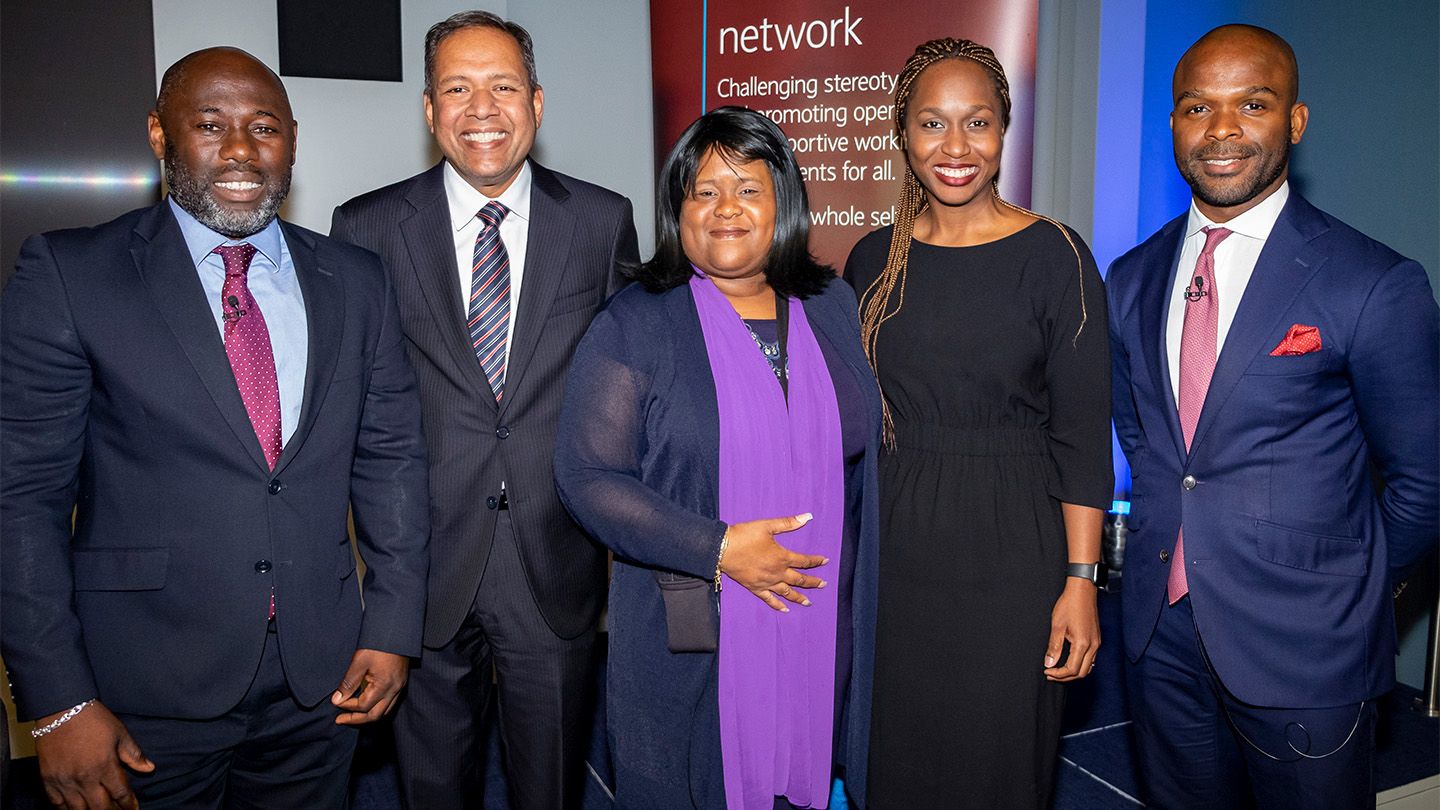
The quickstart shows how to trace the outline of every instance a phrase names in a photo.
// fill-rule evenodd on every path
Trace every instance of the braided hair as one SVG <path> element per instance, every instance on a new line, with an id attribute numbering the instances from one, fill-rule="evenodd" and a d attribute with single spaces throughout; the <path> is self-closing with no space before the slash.
<path id="1" fill-rule="evenodd" d="M 896 207 L 892 236 L 884 269 L 861 296 L 861 337 L 865 353 L 878 378 L 878 334 L 883 323 L 900 312 L 904 302 L 905 277 L 916 218 L 929 207 L 928 198 L 907 158 L 902 188 Z M 906 148 L 905 130 L 908 106 L 915 82 L 927 68 L 944 59 L 968 59 L 980 65 L 990 77 L 1000 100 L 1001 133 L 1009 127 L 1011 106 L 1010 89 L 1005 72 L 992 49 L 967 39 L 941 38 L 922 43 L 906 62 L 897 78 L 894 101 L 895 130 L 902 149 Z M 1067 228 L 1055 220 L 1013 204 L 999 197 L 998 177 L 991 181 L 991 192 L 996 202 L 1015 211 L 1049 222 L 1060 231 L 1075 253 L 1080 282 L 1081 324 L 1072 340 L 1072 345 L 1077 341 L 1087 318 L 1083 281 L 1083 262 L 1079 249 Z M 888 449 L 895 450 L 895 428 L 888 401 L 883 401 L 884 443 Z"/>

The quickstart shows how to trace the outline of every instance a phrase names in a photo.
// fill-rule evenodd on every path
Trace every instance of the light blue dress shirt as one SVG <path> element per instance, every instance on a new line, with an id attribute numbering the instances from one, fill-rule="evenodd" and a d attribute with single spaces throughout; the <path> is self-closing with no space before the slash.
<path id="1" fill-rule="evenodd" d="M 170 198 L 169 204 L 176 217 L 205 292 L 218 330 L 223 340 L 224 330 L 222 295 L 225 273 L 222 258 L 212 252 L 216 247 L 247 242 L 257 249 L 247 279 L 249 289 L 265 318 L 276 366 L 282 423 L 282 442 L 287 444 L 297 427 L 303 399 L 308 347 L 307 317 L 302 294 L 291 257 L 277 219 L 273 219 L 263 230 L 243 239 L 230 239 L 209 229 L 180 207 Z"/>

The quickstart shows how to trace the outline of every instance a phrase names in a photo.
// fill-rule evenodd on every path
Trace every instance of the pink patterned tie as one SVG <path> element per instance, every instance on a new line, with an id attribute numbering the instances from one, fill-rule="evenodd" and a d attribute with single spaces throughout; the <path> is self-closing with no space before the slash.
<path id="1" fill-rule="evenodd" d="M 270 469 L 274 469 L 282 451 L 282 429 L 277 375 L 272 348 L 264 316 L 248 288 L 247 273 L 257 249 L 247 242 L 236 245 L 217 247 L 213 252 L 221 256 L 226 274 L 222 292 L 225 350 L 254 431 Z"/>
<path id="2" fill-rule="evenodd" d="M 1206 238 L 1205 244 L 1197 260 L 1193 278 L 1186 291 L 1186 304 L 1180 348 L 1179 417 L 1186 449 L 1190 449 L 1217 359 L 1218 297 L 1215 283 L 1214 250 L 1232 231 L 1219 227 L 1203 228 Z M 1168 601 L 1172 605 L 1188 593 L 1188 587 L 1182 525 L 1172 556 L 1167 582 Z"/>

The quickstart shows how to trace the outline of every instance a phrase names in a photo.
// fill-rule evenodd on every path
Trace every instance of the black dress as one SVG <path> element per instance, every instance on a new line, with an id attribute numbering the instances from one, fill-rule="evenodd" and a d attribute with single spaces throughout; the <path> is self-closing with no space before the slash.
<path id="1" fill-rule="evenodd" d="M 877 373 L 895 424 L 897 449 L 880 458 L 881 551 L 869 796 L 874 809 L 926 806 L 1002 808 L 1047 807 L 1051 793 L 1063 704 L 1063 686 L 1047 681 L 1042 672 L 1052 609 L 1063 587 L 1067 551 L 1060 502 L 1108 509 L 1112 495 L 1108 340 L 1105 295 L 1090 252 L 1072 232 L 1084 260 L 1083 285 L 1074 253 L 1057 227 L 1039 220 L 1013 235 L 984 245 L 956 248 L 912 242 L 902 309 L 879 330 Z M 865 236 L 848 257 L 846 276 L 862 296 L 883 268 L 890 240 L 889 227 Z"/>

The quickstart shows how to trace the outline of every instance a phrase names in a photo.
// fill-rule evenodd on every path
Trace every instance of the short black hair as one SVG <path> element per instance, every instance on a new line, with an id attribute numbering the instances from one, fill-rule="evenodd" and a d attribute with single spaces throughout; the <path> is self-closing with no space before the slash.
<path id="1" fill-rule="evenodd" d="M 657 246 L 654 258 L 634 271 L 632 278 L 653 292 L 662 292 L 689 282 L 694 272 L 681 243 L 679 210 L 692 191 L 697 172 L 706 154 L 712 150 L 735 162 L 763 161 L 771 174 L 776 206 L 775 232 L 764 270 L 767 282 L 777 293 L 803 299 L 821 292 L 834 276 L 832 269 L 817 262 L 809 251 L 810 214 L 804 180 L 783 131 L 767 116 L 743 107 L 725 105 L 701 116 L 684 131 L 663 164 L 657 184 L 656 205 Z"/>
<path id="2" fill-rule="evenodd" d="M 436 53 L 441 42 L 449 36 L 462 30 L 473 28 L 494 28 L 510 35 L 518 42 L 531 93 L 540 88 L 535 63 L 532 38 L 525 28 L 488 11 L 472 10 L 457 13 L 433 25 L 427 32 L 424 47 L 425 93 L 432 94 Z"/>

